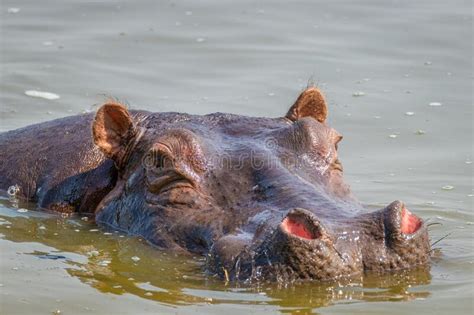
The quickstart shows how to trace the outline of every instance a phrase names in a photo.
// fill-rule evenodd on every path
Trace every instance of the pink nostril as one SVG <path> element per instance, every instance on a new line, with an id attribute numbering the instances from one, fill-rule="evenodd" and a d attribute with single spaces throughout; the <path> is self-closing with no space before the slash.
<path id="1" fill-rule="evenodd" d="M 316 237 L 305 224 L 297 221 L 289 217 L 286 217 L 281 224 L 281 226 L 283 230 L 290 234 L 306 239 L 315 239 Z"/>
<path id="2" fill-rule="evenodd" d="M 411 234 L 415 232 L 420 228 L 422 223 L 420 219 L 415 215 L 414 215 L 408 210 L 404 207 L 403 208 L 401 214 L 401 232 L 405 234 Z"/>

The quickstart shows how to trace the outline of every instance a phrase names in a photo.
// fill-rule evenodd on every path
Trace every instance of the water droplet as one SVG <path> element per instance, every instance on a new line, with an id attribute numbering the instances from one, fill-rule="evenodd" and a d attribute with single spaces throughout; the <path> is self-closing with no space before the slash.
<path id="1" fill-rule="evenodd" d="M 18 192 L 20 191 L 20 187 L 17 185 L 13 185 L 9 187 L 7 191 L 7 194 L 12 197 L 15 197 Z"/>
<path id="2" fill-rule="evenodd" d="M 153 296 L 153 293 L 149 292 L 147 292 L 146 291 L 145 296 Z"/>
<path id="3" fill-rule="evenodd" d="M 90 251 L 86 254 L 90 257 L 95 257 L 99 255 L 99 251 L 95 250 L 91 250 L 93 251 Z"/>
<path id="4" fill-rule="evenodd" d="M 40 226 L 39 229 L 42 230 L 46 230 L 46 227 L 44 226 Z"/>
<path id="5" fill-rule="evenodd" d="M 80 232 L 80 230 L 78 229 L 73 230 L 76 232 Z"/>
<path id="6" fill-rule="evenodd" d="M 15 7 L 11 7 L 7 9 L 7 13 L 14 14 L 18 13 L 22 10 L 19 8 Z"/>
<path id="7" fill-rule="evenodd" d="M 429 106 L 435 107 L 442 106 L 442 103 L 440 102 L 431 102 L 430 101 Z"/>
<path id="8" fill-rule="evenodd" d="M 108 260 L 104 260 L 100 262 L 99 265 L 105 267 L 106 267 L 112 262 Z"/>
<path id="9" fill-rule="evenodd" d="M 355 97 L 365 96 L 365 92 L 359 91 L 355 92 L 351 95 Z"/>
<path id="10" fill-rule="evenodd" d="M 84 221 L 88 221 L 88 217 L 82 217 L 81 220 Z"/>
<path id="11" fill-rule="evenodd" d="M 455 187 L 450 185 L 446 185 L 441 188 L 444 190 L 453 190 L 454 188 Z"/>
<path id="12" fill-rule="evenodd" d="M 134 256 L 130 258 L 135 262 L 141 261 L 139 260 L 141 259 L 137 256 Z"/>
<path id="13" fill-rule="evenodd" d="M 425 133 L 425 131 L 420 129 L 421 130 L 418 130 L 414 133 L 417 135 L 424 135 Z"/>
<path id="14" fill-rule="evenodd" d="M 88 231 L 93 232 L 97 232 L 100 230 L 96 229 L 91 229 Z"/>
<path id="15" fill-rule="evenodd" d="M 405 113 L 406 116 L 411 116 L 415 115 L 415 113 L 410 111 L 408 111 L 406 112 Z"/>
<path id="16" fill-rule="evenodd" d="M 390 138 L 394 139 L 398 137 L 398 135 L 394 134 L 390 134 L 389 137 Z"/>
<path id="17" fill-rule="evenodd" d="M 24 213 L 28 212 L 28 210 L 23 208 L 21 208 L 16 211 L 20 213 Z"/>
<path id="18" fill-rule="evenodd" d="M 49 92 L 38 91 L 34 90 L 28 90 L 24 92 L 25 94 L 26 95 L 32 97 L 41 98 L 49 100 L 56 100 L 60 98 L 61 97 L 57 94 Z"/>

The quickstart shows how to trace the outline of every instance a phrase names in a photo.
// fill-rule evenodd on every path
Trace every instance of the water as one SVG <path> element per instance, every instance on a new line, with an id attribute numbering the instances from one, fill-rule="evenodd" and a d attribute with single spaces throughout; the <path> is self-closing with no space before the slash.
<path id="1" fill-rule="evenodd" d="M 108 96 L 114 96 L 137 108 L 159 111 L 180 111 L 201 114 L 219 111 L 256 116 L 282 116 L 302 88 L 311 80 L 325 91 L 330 105 L 330 121 L 345 137 L 340 149 L 347 179 L 359 199 L 373 209 L 399 198 L 421 217 L 443 224 L 430 228 L 433 241 L 452 233 L 437 245 L 430 270 L 417 270 L 382 276 L 371 275 L 348 283 L 306 283 L 287 287 L 275 284 L 236 285 L 206 277 L 201 271 L 202 257 L 180 257 L 156 251 L 141 240 L 101 230 L 79 218 L 63 218 L 33 211 L 32 205 L 22 205 L 29 212 L 19 212 L 6 197 L 0 200 L 0 309 L 2 314 L 50 314 L 58 309 L 63 314 L 187 313 L 226 314 L 278 313 L 369 314 L 432 313 L 471 314 L 474 307 L 473 265 L 474 259 L 472 83 L 472 3 L 468 1 L 302 1 L 290 4 L 286 1 L 179 1 L 4 1 L 0 9 L 1 78 L 0 83 L 1 131 L 95 109 Z M 59 99 L 36 98 L 26 95 L 24 91 L 41 91 L 60 95 Z M 48 254 L 64 258 L 46 259 Z"/>

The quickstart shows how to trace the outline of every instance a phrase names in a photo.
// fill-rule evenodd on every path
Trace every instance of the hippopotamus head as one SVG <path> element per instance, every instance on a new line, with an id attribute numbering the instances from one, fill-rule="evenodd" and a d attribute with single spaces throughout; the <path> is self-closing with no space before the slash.
<path id="1" fill-rule="evenodd" d="M 422 220 L 413 214 L 398 200 L 375 212 L 368 212 L 355 200 L 343 178 L 343 169 L 337 152 L 342 136 L 327 124 L 327 107 L 324 97 L 317 88 L 311 87 L 303 91 L 284 118 L 258 118 L 218 113 L 201 116 L 175 113 L 154 113 L 130 111 L 118 103 L 107 103 L 98 110 L 93 125 L 93 135 L 96 145 L 110 158 L 114 160 L 119 173 L 115 187 L 99 205 L 96 210 L 96 222 L 142 236 L 157 247 L 206 254 L 208 271 L 229 279 L 304 279 L 327 280 L 350 276 L 372 270 L 380 272 L 409 268 L 418 265 L 428 265 L 430 246 L 426 227 Z"/>

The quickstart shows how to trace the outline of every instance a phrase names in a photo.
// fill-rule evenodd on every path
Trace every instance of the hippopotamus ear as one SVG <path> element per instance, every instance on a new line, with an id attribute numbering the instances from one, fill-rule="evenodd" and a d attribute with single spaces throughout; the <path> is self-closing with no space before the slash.
<path id="1" fill-rule="evenodd" d="M 301 118 L 306 117 L 312 117 L 319 121 L 319 122 L 324 123 L 326 119 L 328 114 L 327 105 L 324 97 L 320 90 L 315 87 L 309 87 L 301 93 L 297 100 L 289 110 L 285 117 L 291 120 L 295 121 Z"/>
<path id="2" fill-rule="evenodd" d="M 117 103 L 106 103 L 100 107 L 96 114 L 92 127 L 93 137 L 95 143 L 107 157 L 119 161 L 124 154 L 127 146 L 136 134 L 136 127 L 129 113 L 124 105 Z"/>

